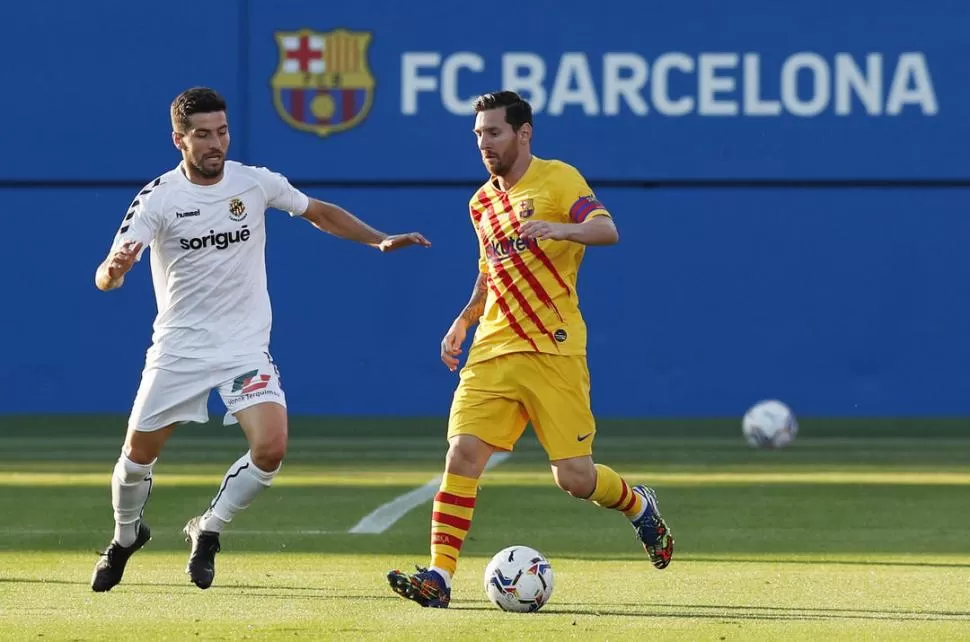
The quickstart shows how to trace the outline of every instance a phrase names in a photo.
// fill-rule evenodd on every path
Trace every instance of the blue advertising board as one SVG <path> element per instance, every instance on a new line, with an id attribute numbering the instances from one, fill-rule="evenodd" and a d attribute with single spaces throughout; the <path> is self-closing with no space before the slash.
<path id="1" fill-rule="evenodd" d="M 542 155 L 572 159 L 590 178 L 617 180 L 710 179 L 932 179 L 965 177 L 970 171 L 969 126 L 964 106 L 970 102 L 970 42 L 964 37 L 970 5 L 954 0 L 933 2 L 780 3 L 768 1 L 614 4 L 609 11 L 593 11 L 583 2 L 528 2 L 478 15 L 455 2 L 391 3 L 373 0 L 322 4 L 308 0 L 210 1 L 176 29 L 139 5 L 117 0 L 70 4 L 48 1 L 3 7 L 10 29 L 0 46 L 0 56 L 21 62 L 5 68 L 5 85 L 24 99 L 6 101 L 0 113 L 18 123 L 37 123 L 6 130 L 7 144 L 25 152 L 0 158 L 0 173 L 6 180 L 147 180 L 171 159 L 167 105 L 180 90 L 197 83 L 216 87 L 229 98 L 237 158 L 278 168 L 297 180 L 477 180 L 483 172 L 474 149 L 472 99 L 482 92 L 503 88 L 518 90 L 533 102 L 536 113 L 536 148 Z"/>
<path id="2" fill-rule="evenodd" d="M 820 3 L 783 3 L 749 0 L 739 3 L 629 3 L 615 11 L 588 11 L 588 3 L 522 3 L 506 15 L 498 10 L 493 17 L 472 15 L 461 3 L 393 4 L 362 2 L 330 7 L 319 17 L 307 2 L 256 3 L 251 27 L 252 119 L 267 126 L 253 129 L 253 152 L 305 178 L 320 177 L 320 169 L 297 162 L 324 152 L 325 174 L 343 178 L 468 178 L 480 176 L 471 133 L 475 95 L 499 88 L 519 90 L 536 106 L 536 146 L 551 157 L 571 157 L 589 176 L 614 179 L 715 178 L 898 178 L 964 176 L 970 168 L 970 155 L 958 140 L 970 132 L 962 108 L 970 96 L 965 78 L 970 67 L 970 46 L 955 15 L 970 16 L 965 3 L 936 3 L 930 8 L 903 3 L 842 3 L 832 15 Z M 341 133 L 326 119 L 318 132 L 330 139 L 326 147 L 303 130 L 281 123 L 281 105 L 265 99 L 266 82 L 285 65 L 311 64 L 299 57 L 320 53 L 298 34 L 317 34 L 319 51 L 347 36 L 358 38 L 374 88 L 368 116 Z M 318 90 L 308 74 L 301 115 L 315 124 L 314 103 L 330 114 L 329 73 L 322 73 Z M 288 44 L 271 37 L 281 31 L 293 34 Z"/>
<path id="3" fill-rule="evenodd" d="M 970 277 L 968 190 L 667 190 L 603 189 L 597 194 L 615 214 L 621 238 L 618 246 L 589 249 L 579 279 L 580 304 L 588 324 L 593 403 L 600 416 L 736 415 L 759 397 L 780 396 L 806 415 L 965 415 L 970 413 L 970 339 L 970 304 L 963 294 Z M 463 207 L 469 192 L 461 189 L 320 189 L 310 194 L 339 202 L 379 228 L 391 231 L 421 230 L 434 247 L 388 255 L 325 235 L 275 209 L 268 212 L 267 268 L 274 313 L 273 356 L 280 365 L 290 408 L 300 414 L 445 415 L 457 378 L 438 361 L 439 341 L 468 298 L 477 270 L 476 238 Z M 10 210 L 32 214 L 6 217 L 5 230 L 12 238 L 35 239 L 38 220 L 52 231 L 51 241 L 8 243 L 4 261 L 29 278 L 8 278 L 0 332 L 6 341 L 0 379 L 0 405 L 6 412 L 127 411 L 137 384 L 155 310 L 148 265 L 138 264 L 122 289 L 102 294 L 93 285 L 94 269 L 102 259 L 131 193 L 127 190 L 64 189 L 51 198 L 39 190 L 15 190 L 3 197 Z"/>

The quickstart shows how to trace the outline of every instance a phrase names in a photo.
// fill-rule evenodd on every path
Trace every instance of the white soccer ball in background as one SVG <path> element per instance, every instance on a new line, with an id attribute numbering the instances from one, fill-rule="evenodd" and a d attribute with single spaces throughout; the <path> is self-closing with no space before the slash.
<path id="1" fill-rule="evenodd" d="M 484 571 L 484 586 L 488 599 L 496 606 L 505 611 L 520 612 L 535 612 L 548 602 L 553 592 L 554 580 L 552 568 L 548 560 L 537 550 L 524 546 L 511 546 L 499 551 L 491 560 Z"/>
<path id="2" fill-rule="evenodd" d="M 742 423 L 743 435 L 749 444 L 758 448 L 781 448 L 786 446 L 796 437 L 799 427 L 796 419 L 790 408 L 782 402 L 775 400 L 766 400 L 757 403 L 749 409 L 743 418 Z"/>

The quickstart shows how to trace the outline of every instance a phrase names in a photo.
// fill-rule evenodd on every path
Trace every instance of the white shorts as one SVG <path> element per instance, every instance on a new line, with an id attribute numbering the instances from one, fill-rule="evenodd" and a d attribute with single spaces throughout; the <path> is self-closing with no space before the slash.
<path id="1" fill-rule="evenodd" d="M 212 390 L 217 389 L 227 410 L 223 421 L 224 425 L 238 423 L 233 414 L 259 403 L 274 402 L 286 407 L 285 397 L 281 387 L 278 368 L 268 353 L 257 353 L 253 357 L 235 360 L 230 364 L 214 364 L 210 361 L 164 355 L 150 359 L 143 370 L 142 379 L 134 401 L 128 424 L 129 429 L 147 432 L 155 431 L 170 425 L 192 422 L 205 423 L 209 420 L 208 399 Z"/>

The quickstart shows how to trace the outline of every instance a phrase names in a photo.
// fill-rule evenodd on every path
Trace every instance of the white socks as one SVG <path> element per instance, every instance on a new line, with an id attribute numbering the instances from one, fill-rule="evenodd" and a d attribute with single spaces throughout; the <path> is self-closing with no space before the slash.
<path id="1" fill-rule="evenodd" d="M 131 546 L 137 538 L 138 524 L 150 494 L 152 485 L 152 467 L 154 462 L 143 465 L 132 462 L 122 450 L 113 472 L 111 485 L 115 524 L 114 540 L 124 547 Z"/>
<path id="2" fill-rule="evenodd" d="M 111 485 L 115 524 L 114 540 L 123 547 L 131 546 L 136 541 L 139 523 L 152 489 L 152 468 L 155 462 L 143 465 L 134 462 L 122 451 L 113 472 Z M 256 467 L 251 458 L 251 453 L 247 452 L 228 469 L 218 493 L 203 516 L 200 525 L 201 530 L 220 532 L 238 511 L 245 509 L 260 492 L 271 485 L 273 479 L 279 470 L 267 472 Z"/>
<path id="3" fill-rule="evenodd" d="M 228 469 L 219 491 L 212 501 L 209 508 L 202 517 L 200 524 L 200 530 L 220 533 L 238 511 L 245 509 L 259 493 L 270 486 L 279 469 L 268 473 L 256 467 L 251 458 L 251 452 L 247 452 Z"/>

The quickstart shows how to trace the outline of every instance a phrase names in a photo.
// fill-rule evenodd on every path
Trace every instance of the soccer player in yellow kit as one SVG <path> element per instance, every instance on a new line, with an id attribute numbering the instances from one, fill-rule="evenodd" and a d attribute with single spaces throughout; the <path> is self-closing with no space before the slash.
<path id="1" fill-rule="evenodd" d="M 611 468 L 592 462 L 592 445 L 596 429 L 590 406 L 590 383 L 586 357 L 587 330 L 578 306 L 577 275 L 587 245 L 614 245 L 619 237 L 611 215 L 596 198 L 579 171 L 564 162 L 540 159 L 531 154 L 532 107 L 512 91 L 484 94 L 475 102 L 477 142 L 491 177 L 469 201 L 471 219 L 480 242 L 479 272 L 471 300 L 449 329 L 441 344 L 441 360 L 454 372 L 468 328 L 479 324 L 451 406 L 445 474 L 433 505 L 431 529 L 431 566 L 414 574 L 391 570 L 387 579 L 395 592 L 424 606 L 443 608 L 450 603 L 450 587 L 464 539 L 470 529 L 479 479 L 493 451 L 511 451 L 529 420 L 548 455 L 556 485 L 571 495 L 626 514 L 655 568 L 664 569 L 672 558 L 674 539 L 661 515 L 653 489 L 630 485 Z"/>

